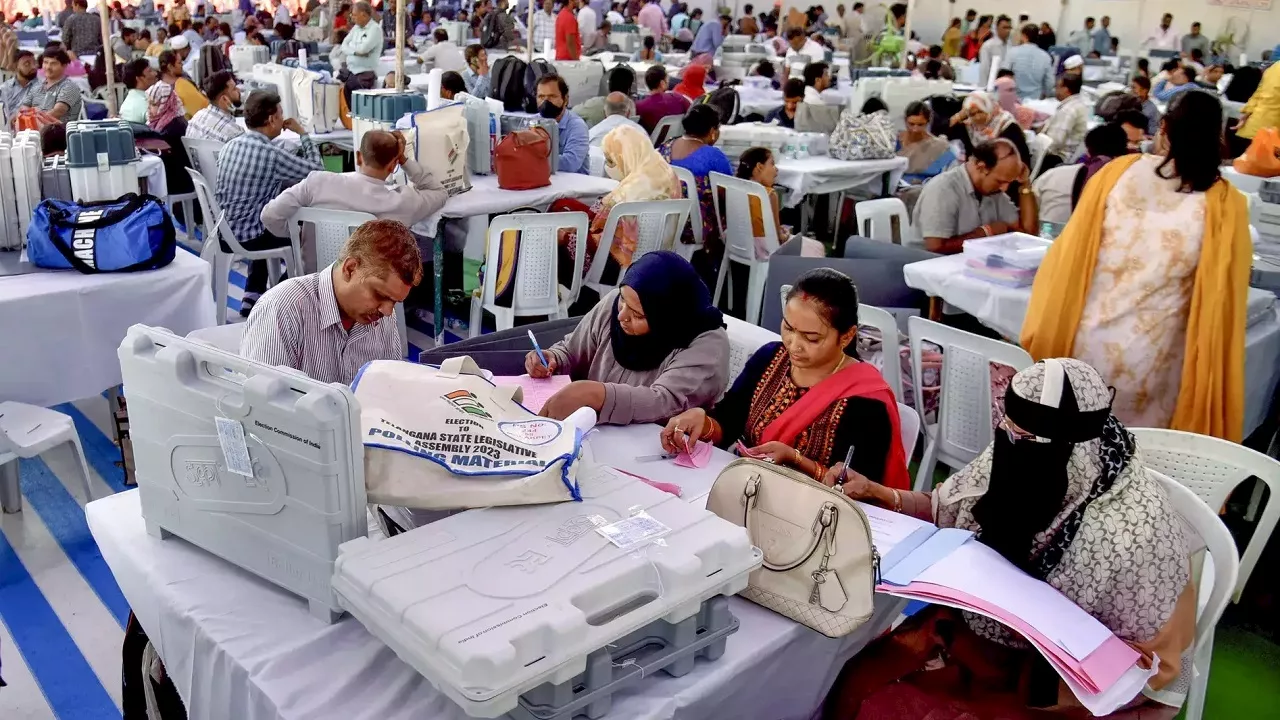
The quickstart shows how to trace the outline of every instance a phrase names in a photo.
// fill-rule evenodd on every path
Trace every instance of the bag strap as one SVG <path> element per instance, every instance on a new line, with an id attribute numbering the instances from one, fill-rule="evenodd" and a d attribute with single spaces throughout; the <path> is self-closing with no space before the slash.
<path id="1" fill-rule="evenodd" d="M 56 231 L 57 226 L 75 229 L 98 229 L 111 225 L 141 209 L 150 201 L 156 202 L 168 218 L 159 199 L 151 195 L 130 193 L 121 197 L 129 199 L 125 207 L 134 207 L 131 211 L 123 214 L 105 215 L 97 221 L 73 222 L 65 220 L 71 213 L 46 200 L 49 221 L 48 238 L 51 244 L 68 262 L 72 267 L 83 274 L 96 274 L 104 272 L 130 272 L 155 269 L 155 255 L 131 265 L 109 271 L 104 271 L 85 262 L 76 255 L 70 246 L 66 245 Z M 163 232 L 161 252 L 172 246 L 176 248 L 176 232 L 171 220 L 163 224 Z M 83 203 L 83 207 L 89 207 L 115 204 L 119 200 Z M 106 222 L 109 216 L 112 221 Z"/>
<path id="2" fill-rule="evenodd" d="M 838 510 L 833 503 L 825 502 L 818 508 L 812 528 L 811 539 L 806 549 L 792 562 L 774 562 L 765 555 L 762 566 L 766 569 L 775 572 L 787 572 L 803 565 L 815 554 L 824 538 L 829 538 L 828 542 L 834 547 L 836 525 L 838 521 Z M 764 545 L 756 541 L 751 525 L 751 520 L 755 514 L 758 496 L 762 484 L 758 475 L 748 481 L 743 491 L 744 507 L 743 526 L 747 531 L 752 544 L 763 549 Z"/>

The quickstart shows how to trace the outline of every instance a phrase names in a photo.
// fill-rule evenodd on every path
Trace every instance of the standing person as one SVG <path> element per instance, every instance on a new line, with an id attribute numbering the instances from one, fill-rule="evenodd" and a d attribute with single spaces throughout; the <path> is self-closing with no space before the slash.
<path id="1" fill-rule="evenodd" d="M 211 102 L 208 106 L 196 112 L 188 124 L 186 131 L 186 137 L 210 140 L 224 144 L 244 133 L 244 129 L 237 124 L 232 112 L 241 107 L 241 94 L 232 72 L 225 70 L 215 73 L 205 80 L 205 93 Z"/>
<path id="2" fill-rule="evenodd" d="M 34 54 L 28 50 L 18 50 L 15 55 L 14 76 L 0 85 L 0 103 L 3 107 L 5 117 L 12 117 L 20 109 L 22 100 L 28 89 L 36 81 L 38 73 Z"/>
<path id="3" fill-rule="evenodd" d="M 744 15 L 738 22 L 737 33 L 753 38 L 760 33 L 760 28 L 756 18 L 752 14 L 753 8 L 751 4 L 747 4 L 744 8 Z"/>
<path id="4" fill-rule="evenodd" d="M 640 10 L 636 18 L 639 25 L 648 28 L 654 38 L 661 38 L 668 34 L 668 28 L 665 16 L 657 0 L 649 0 Z"/>
<path id="5" fill-rule="evenodd" d="M 159 79 L 158 74 L 146 59 L 137 59 L 126 64 L 122 73 L 122 81 L 127 89 L 126 96 L 119 109 L 119 117 L 129 122 L 140 124 L 147 124 L 149 103 L 147 92 Z"/>
<path id="6" fill-rule="evenodd" d="M 599 19 L 596 12 L 592 9 L 590 5 L 579 1 L 579 5 L 577 13 L 577 20 L 582 47 L 588 47 L 593 44 L 596 38 L 599 26 Z"/>
<path id="7" fill-rule="evenodd" d="M 1093 33 L 1095 25 L 1095 19 L 1092 17 L 1087 17 L 1084 22 L 1084 28 L 1070 34 L 1067 39 L 1067 45 L 1074 48 L 1083 54 L 1087 54 L 1093 46 Z"/>
<path id="8" fill-rule="evenodd" d="M 544 118 L 557 120 L 559 131 L 559 171 L 588 175 L 590 170 L 589 153 L 589 130 L 584 120 L 576 114 L 568 110 L 568 86 L 564 78 L 557 75 L 544 75 L 539 79 L 536 92 L 539 114 Z"/>
<path id="9" fill-rule="evenodd" d="M 1172 28 L 1173 14 L 1165 13 L 1162 17 L 1159 27 L 1143 42 L 1144 46 L 1152 49 L 1173 50 L 1179 50 L 1179 37 Z"/>
<path id="10" fill-rule="evenodd" d="M 729 31 L 732 19 L 729 15 L 720 15 L 717 22 L 708 22 L 698 29 L 691 50 L 691 54 L 694 58 L 702 54 L 709 54 L 714 55 L 723 43 L 724 37 Z"/>
<path id="11" fill-rule="evenodd" d="M 578 7 L 580 0 L 567 0 L 558 14 L 555 25 L 555 60 L 579 60 L 582 54 L 583 39 L 578 20 L 575 16 L 575 11 Z"/>
<path id="12" fill-rule="evenodd" d="M 78 88 L 66 74 L 66 68 L 71 62 L 67 52 L 56 46 L 45 48 L 42 58 L 43 81 L 37 80 L 28 85 L 20 104 L 21 107 L 32 107 L 46 112 L 64 122 L 73 120 L 79 117 L 83 101 Z"/>
<path id="13" fill-rule="evenodd" d="M 1271 127 L 1280 127 L 1280 63 L 1273 63 L 1261 76 L 1254 91 L 1245 104 L 1238 122 L 1236 135 L 1240 139 L 1233 155 L 1241 155 L 1260 129 Z M 1237 72 L 1235 81 L 1242 80 L 1241 73 L 1247 68 L 1241 68 Z M 1229 93 L 1236 87 L 1234 82 L 1228 89 Z"/>
<path id="14" fill-rule="evenodd" d="M 636 108 L 640 124 L 651 134 L 655 127 L 663 118 L 674 115 L 683 115 L 691 106 L 688 98 L 668 90 L 668 77 L 665 67 L 659 64 L 651 67 L 645 72 L 645 83 L 649 93 L 637 103 Z"/>
<path id="15" fill-rule="evenodd" d="M 1095 366 L 1115 383 L 1114 414 L 1132 426 L 1179 429 L 1240 442 L 1243 433 L 1245 309 L 1252 257 L 1246 197 L 1219 176 L 1222 105 L 1209 93 L 1187 93 L 1175 99 L 1161 124 L 1169 155 L 1132 155 L 1109 163 L 1087 184 L 1072 220 L 1050 249 L 1036 277 L 1020 341 L 1034 358 L 1069 355 Z"/>
<path id="16" fill-rule="evenodd" d="M 961 56 L 965 59 L 970 61 L 977 60 L 982 46 L 991 35 L 991 16 L 985 15 L 978 20 L 977 25 L 972 27 L 965 37 L 962 45 Z"/>
<path id="17" fill-rule="evenodd" d="M 541 4 L 541 10 L 534 14 L 532 33 L 534 52 L 542 52 L 545 47 L 551 47 L 554 53 L 556 46 L 556 35 L 557 17 L 553 12 L 554 4 L 553 0 L 543 0 Z"/>
<path id="18" fill-rule="evenodd" d="M 970 8 L 965 13 L 961 29 L 962 33 L 966 35 L 971 31 L 978 16 L 975 9 Z"/>
<path id="19" fill-rule="evenodd" d="M 372 89 L 376 86 L 378 64 L 384 44 L 383 31 L 379 24 L 373 21 L 371 4 L 362 1 L 355 4 L 351 12 L 351 26 L 346 37 L 342 42 L 341 47 L 347 67 L 347 74 L 344 86 L 344 91 L 349 107 L 351 103 L 351 95 L 355 90 Z"/>
<path id="20" fill-rule="evenodd" d="M 990 72 L 995 67 L 999 67 L 995 63 L 1003 61 L 1008 57 L 1010 50 L 1009 38 L 1011 30 L 1011 19 L 1005 15 L 1000 15 L 996 22 L 996 34 L 984 42 L 979 53 L 979 84 L 986 88 L 991 79 Z"/>
<path id="21" fill-rule="evenodd" d="M 1201 22 L 1195 22 L 1191 24 L 1189 34 L 1182 36 L 1180 44 L 1181 53 L 1184 58 L 1190 59 L 1194 51 L 1199 50 L 1201 56 L 1206 57 L 1210 56 L 1211 44 L 1208 38 L 1201 34 Z"/>
<path id="22" fill-rule="evenodd" d="M 1100 21 L 1100 27 L 1092 33 L 1092 50 L 1100 56 L 1114 55 L 1112 47 L 1113 38 L 1109 31 L 1110 21 L 1110 16 L 1103 16 Z"/>
<path id="23" fill-rule="evenodd" d="M 958 17 L 954 17 L 949 26 L 942 36 L 942 45 L 945 56 L 949 58 L 954 57 L 959 57 L 961 54 L 961 46 L 963 39 L 963 33 L 961 30 L 962 20 Z"/>
<path id="24" fill-rule="evenodd" d="M 1040 31 L 1039 36 L 1036 42 L 1039 47 L 1044 50 L 1057 45 L 1057 41 L 1056 34 L 1051 25 L 1047 22 L 1040 23 Z"/>
<path id="25" fill-rule="evenodd" d="M 1008 55 L 1002 62 L 1002 66 L 1012 71 L 1018 97 L 1024 100 L 1045 98 L 1052 94 L 1054 87 L 1053 61 L 1051 56 L 1037 44 L 1039 33 L 1037 26 L 1029 23 L 1023 26 L 1020 33 L 1023 42 L 1010 49 Z"/>
<path id="26" fill-rule="evenodd" d="M 216 189 L 217 199 L 225 214 L 227 224 L 237 239 L 246 249 L 261 250 L 289 246 L 290 239 L 267 232 L 260 218 L 262 209 L 285 188 L 306 178 L 310 172 L 323 169 L 319 151 L 298 120 L 284 117 L 279 94 L 260 90 L 252 93 L 244 104 L 246 132 L 226 144 L 219 155 Z M 253 261 L 247 281 L 240 314 L 247 317 L 254 304 L 267 285 L 266 261 Z M 300 143 L 296 150 L 291 151 L 272 143 L 286 128 L 300 135 Z M 230 247 L 222 246 L 223 252 L 230 252 Z"/>
<path id="27" fill-rule="evenodd" d="M 1093 110 L 1093 104 L 1081 94 L 1082 80 L 1080 76 L 1075 74 L 1066 74 L 1059 78 L 1056 88 L 1056 96 L 1060 103 L 1056 111 L 1046 124 L 1043 133 L 1053 140 L 1041 168 L 1046 169 L 1062 162 L 1068 162 L 1076 156 L 1082 145 Z"/>
<path id="28" fill-rule="evenodd" d="M 87 0 L 71 0 L 72 13 L 63 26 L 62 35 L 62 42 L 64 47 L 77 58 L 92 58 L 102 47 L 102 37 L 100 21 L 97 15 L 92 15 L 87 12 Z"/>

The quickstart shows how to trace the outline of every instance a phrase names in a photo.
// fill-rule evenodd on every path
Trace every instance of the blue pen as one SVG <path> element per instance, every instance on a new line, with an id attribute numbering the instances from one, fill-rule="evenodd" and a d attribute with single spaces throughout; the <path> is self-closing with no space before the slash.
<path id="1" fill-rule="evenodd" d="M 531 330 L 529 330 L 528 335 L 542 364 L 549 369 L 550 368 L 549 363 L 539 344 Z"/>

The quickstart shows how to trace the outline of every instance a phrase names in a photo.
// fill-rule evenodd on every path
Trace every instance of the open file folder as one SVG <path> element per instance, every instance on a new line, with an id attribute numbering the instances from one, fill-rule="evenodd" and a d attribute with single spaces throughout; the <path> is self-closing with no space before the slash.
<path id="1" fill-rule="evenodd" d="M 1139 666 L 1140 654 L 1051 586 L 1027 575 L 981 542 L 971 542 L 972 532 L 937 527 L 925 521 L 864 504 L 877 548 L 883 557 L 878 592 L 957 608 L 989 616 L 1020 634 L 1047 659 L 1083 705 L 1095 715 L 1106 715 L 1133 700 L 1156 670 Z"/>

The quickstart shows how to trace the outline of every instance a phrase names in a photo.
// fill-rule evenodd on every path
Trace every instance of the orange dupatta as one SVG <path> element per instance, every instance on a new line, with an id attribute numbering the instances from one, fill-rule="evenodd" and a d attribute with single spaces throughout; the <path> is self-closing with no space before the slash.
<path id="1" fill-rule="evenodd" d="M 1191 297 L 1182 374 L 1172 428 L 1239 442 L 1243 435 L 1245 326 L 1247 293 L 1252 261 L 1252 247 L 1248 227 L 1248 211 L 1245 197 L 1223 180 L 1206 191 L 1205 229 Z M 1036 276 L 1027 315 L 1020 335 L 1022 344 L 1035 360 L 1072 356 L 1074 341 L 1096 265 L 1106 200 L 1118 180 L 1140 156 L 1136 155 L 1112 160 L 1091 179 L 1061 236 L 1054 242 Z"/>

